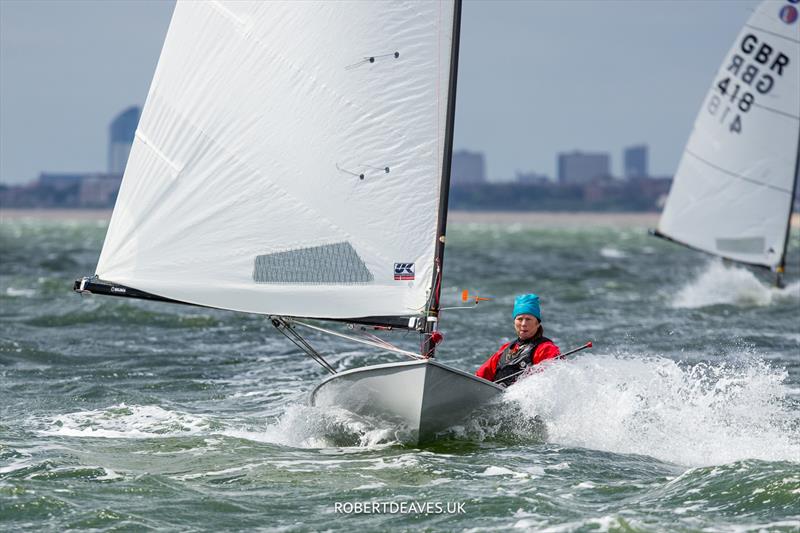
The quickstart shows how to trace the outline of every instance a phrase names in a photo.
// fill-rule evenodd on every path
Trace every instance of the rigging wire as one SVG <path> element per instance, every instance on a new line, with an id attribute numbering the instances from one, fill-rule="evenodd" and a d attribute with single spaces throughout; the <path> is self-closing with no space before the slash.
<path id="1" fill-rule="evenodd" d="M 324 368 L 331 374 L 337 374 L 336 370 L 306 341 L 294 329 L 291 324 L 281 317 L 270 317 L 271 324 L 288 339 Z"/>
<path id="2" fill-rule="evenodd" d="M 310 329 L 346 339 L 378 348 L 407 356 L 417 360 L 422 358 L 417 354 L 397 347 L 384 340 L 374 336 L 376 340 L 359 338 L 323 328 L 306 323 L 297 320 L 293 320 L 292 322 Z"/>

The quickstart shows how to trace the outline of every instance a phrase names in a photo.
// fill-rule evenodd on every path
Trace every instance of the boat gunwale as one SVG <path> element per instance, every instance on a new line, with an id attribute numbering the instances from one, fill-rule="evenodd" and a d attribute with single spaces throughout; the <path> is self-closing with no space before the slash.
<path id="1" fill-rule="evenodd" d="M 500 392 L 505 391 L 505 388 L 493 382 L 456 368 L 451 367 L 432 359 L 423 359 L 425 360 L 403 361 L 377 364 L 345 370 L 329 376 L 315 386 L 309 395 L 308 400 L 308 405 L 314 406 L 314 401 L 319 390 L 327 383 L 341 376 L 350 375 L 369 371 L 409 366 L 431 365 L 439 368 L 445 371 L 491 386 Z"/>

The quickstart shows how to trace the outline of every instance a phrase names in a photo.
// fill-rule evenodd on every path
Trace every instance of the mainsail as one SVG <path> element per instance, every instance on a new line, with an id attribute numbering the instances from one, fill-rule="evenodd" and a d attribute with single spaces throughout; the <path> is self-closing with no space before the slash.
<path id="1" fill-rule="evenodd" d="M 447 149 L 455 7 L 453 0 L 430 2 L 240 2 L 219 0 L 204 2 L 178 1 L 137 131 L 96 274 L 104 280 L 170 300 L 244 312 L 316 318 L 387 317 L 422 315 L 431 297 L 439 214 Z"/>
<path id="2" fill-rule="evenodd" d="M 760 4 L 743 28 L 716 74 L 699 113 L 673 182 L 669 197 L 659 223 L 657 234 L 678 242 L 731 260 L 780 270 L 785 260 L 790 218 L 797 180 L 800 131 L 800 28 L 797 2 L 792 0 L 767 0 Z"/>

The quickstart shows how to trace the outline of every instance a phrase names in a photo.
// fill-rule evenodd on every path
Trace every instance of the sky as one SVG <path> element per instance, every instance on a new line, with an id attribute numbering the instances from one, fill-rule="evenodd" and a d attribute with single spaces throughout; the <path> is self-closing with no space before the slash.
<path id="1" fill-rule="evenodd" d="M 754 0 L 526 0 L 497 1 L 465 0 L 463 5 L 456 118 L 454 140 L 455 149 L 484 152 L 490 181 L 511 180 L 517 171 L 555 175 L 557 153 L 577 150 L 610 152 L 613 173 L 620 175 L 623 148 L 644 142 L 650 146 L 650 175 L 673 175 L 702 100 L 725 53 L 758 2 Z M 107 167 L 108 125 L 117 114 L 132 105 L 143 105 L 172 13 L 172 0 L 0 0 L 0 183 L 32 182 L 40 172 L 75 172 L 104 171 Z"/>

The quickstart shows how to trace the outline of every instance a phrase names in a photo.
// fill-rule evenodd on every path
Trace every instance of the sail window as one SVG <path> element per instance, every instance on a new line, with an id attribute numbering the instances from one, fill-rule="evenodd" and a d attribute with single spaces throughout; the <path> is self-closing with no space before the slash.
<path id="1" fill-rule="evenodd" d="M 747 237 L 745 238 L 716 238 L 716 244 L 718 251 L 722 252 L 751 254 L 763 254 L 765 249 L 765 237 Z"/>
<path id="2" fill-rule="evenodd" d="M 277 283 L 294 284 L 298 283 L 319 284 L 346 284 L 369 283 L 374 281 L 374 277 L 348 241 L 333 244 L 310 247 L 256 256 L 253 277 L 255 283 Z"/>

